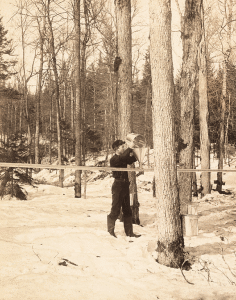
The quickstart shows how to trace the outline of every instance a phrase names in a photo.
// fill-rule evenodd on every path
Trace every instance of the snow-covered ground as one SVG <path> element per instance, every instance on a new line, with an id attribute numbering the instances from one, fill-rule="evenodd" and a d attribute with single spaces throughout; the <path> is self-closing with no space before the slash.
<path id="1" fill-rule="evenodd" d="M 100 179 L 102 172 L 89 173 L 86 198 L 74 199 L 73 176 L 73 171 L 67 171 L 65 181 L 66 188 L 59 188 L 48 183 L 57 183 L 58 173 L 43 170 L 34 177 L 45 183 L 25 187 L 28 192 L 28 201 L 21 201 L 5 197 L 0 202 L 0 299 L 45 300 L 117 300 L 154 300 L 159 299 L 166 300 L 170 299 L 221 300 L 236 299 L 236 194 L 236 173 L 224 173 L 223 180 L 227 183 L 223 188 L 231 191 L 230 195 L 219 194 L 215 192 L 202 198 L 194 199 L 198 204 L 199 226 L 199 235 L 192 237 L 185 237 L 185 248 L 187 257 L 193 264 L 191 270 L 183 271 L 162 266 L 155 261 L 155 250 L 157 238 L 155 224 L 155 200 L 152 196 L 152 173 L 146 173 L 137 177 L 139 192 L 141 226 L 134 225 L 134 233 L 140 233 L 141 237 L 136 239 L 126 237 L 123 228 L 123 223 L 117 221 L 115 231 L 118 238 L 114 238 L 107 233 L 106 217 L 110 210 L 111 202 L 111 186 L 113 179 L 109 176 Z M 216 178 L 216 173 L 212 173 L 212 183 Z M 217 161 L 213 160 L 212 168 L 216 167 Z M 235 169 L 235 164 L 233 160 L 230 168 Z"/>

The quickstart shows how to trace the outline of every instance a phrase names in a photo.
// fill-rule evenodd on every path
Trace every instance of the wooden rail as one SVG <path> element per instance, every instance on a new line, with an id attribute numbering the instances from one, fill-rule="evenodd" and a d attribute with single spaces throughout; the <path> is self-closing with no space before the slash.
<path id="1" fill-rule="evenodd" d="M 153 172 L 155 168 L 139 168 L 141 167 L 133 168 L 117 168 L 111 167 L 85 166 L 65 165 L 52 165 L 36 164 L 16 163 L 8 163 L 0 162 L 0 167 L 24 168 L 29 168 L 38 169 L 36 168 L 43 169 L 70 169 L 86 171 L 86 170 L 95 171 L 125 171 L 133 171 L 138 172 L 142 171 L 147 172 Z M 236 172 L 236 168 L 235 170 L 221 169 L 182 169 L 178 168 L 176 172 L 187 172 L 191 173 L 196 172 Z"/>

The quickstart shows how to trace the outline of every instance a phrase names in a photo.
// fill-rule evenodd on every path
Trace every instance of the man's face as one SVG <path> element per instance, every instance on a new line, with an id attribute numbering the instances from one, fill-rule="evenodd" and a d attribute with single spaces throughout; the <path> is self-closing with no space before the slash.
<path id="1" fill-rule="evenodd" d="M 116 152 L 118 155 L 123 154 L 126 148 L 126 144 L 122 144 L 124 145 L 120 145 Z"/>

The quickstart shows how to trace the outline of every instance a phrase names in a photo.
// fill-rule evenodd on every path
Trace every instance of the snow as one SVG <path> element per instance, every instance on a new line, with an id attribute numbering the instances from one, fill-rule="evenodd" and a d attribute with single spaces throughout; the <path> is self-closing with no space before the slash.
<path id="1" fill-rule="evenodd" d="M 226 184 L 222 187 L 232 194 L 220 194 L 215 191 L 203 198 L 194 198 L 194 202 L 198 205 L 198 218 L 199 236 L 185 237 L 185 245 L 186 257 L 193 263 L 190 271 L 183 271 L 166 267 L 156 262 L 156 223 L 155 200 L 152 196 L 152 183 L 153 173 L 147 172 L 137 177 L 140 207 L 140 218 L 142 226 L 134 225 L 134 232 L 141 234 L 140 238 L 130 238 L 125 236 L 122 222 L 117 221 L 115 230 L 117 239 L 107 233 L 106 217 L 111 208 L 111 186 L 113 179 L 109 176 L 98 179 L 102 172 L 88 173 L 86 198 L 74 198 L 73 170 L 65 170 L 65 188 L 57 187 L 59 173 L 54 171 L 43 170 L 33 176 L 39 182 L 34 186 L 24 186 L 28 193 L 28 201 L 20 201 L 14 198 L 4 197 L 0 202 L 0 299 L 49 300 L 94 300 L 114 300 L 118 299 L 139 300 L 169 299 L 208 300 L 236 299 L 236 209 L 235 202 L 236 186 L 235 173 L 224 173 L 223 178 Z M 231 161 L 231 166 L 226 168 L 235 169 L 235 161 Z M 212 168 L 216 168 L 217 162 L 215 159 L 212 163 Z M 212 184 L 216 177 L 216 173 L 212 173 Z"/>

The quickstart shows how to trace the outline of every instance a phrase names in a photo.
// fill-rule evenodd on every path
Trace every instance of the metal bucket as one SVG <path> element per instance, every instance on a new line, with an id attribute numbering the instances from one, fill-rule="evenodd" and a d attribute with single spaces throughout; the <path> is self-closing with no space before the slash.
<path id="1" fill-rule="evenodd" d="M 145 157 L 147 150 L 148 149 L 143 147 L 141 148 L 134 148 L 133 151 L 135 156 L 138 160 L 140 164 L 140 168 L 141 167 Z"/>
<path id="2" fill-rule="evenodd" d="M 128 134 L 126 138 L 127 142 L 132 142 L 134 144 L 134 148 L 142 148 L 146 146 L 145 138 L 141 135 L 139 134 L 132 133 Z"/>
<path id="3" fill-rule="evenodd" d="M 130 147 L 134 149 L 133 150 L 134 154 L 139 162 L 139 165 L 142 169 L 142 164 L 147 151 L 145 139 L 142 135 L 133 133 L 127 134 L 126 141 L 129 146 L 129 144 L 133 145 Z"/>

